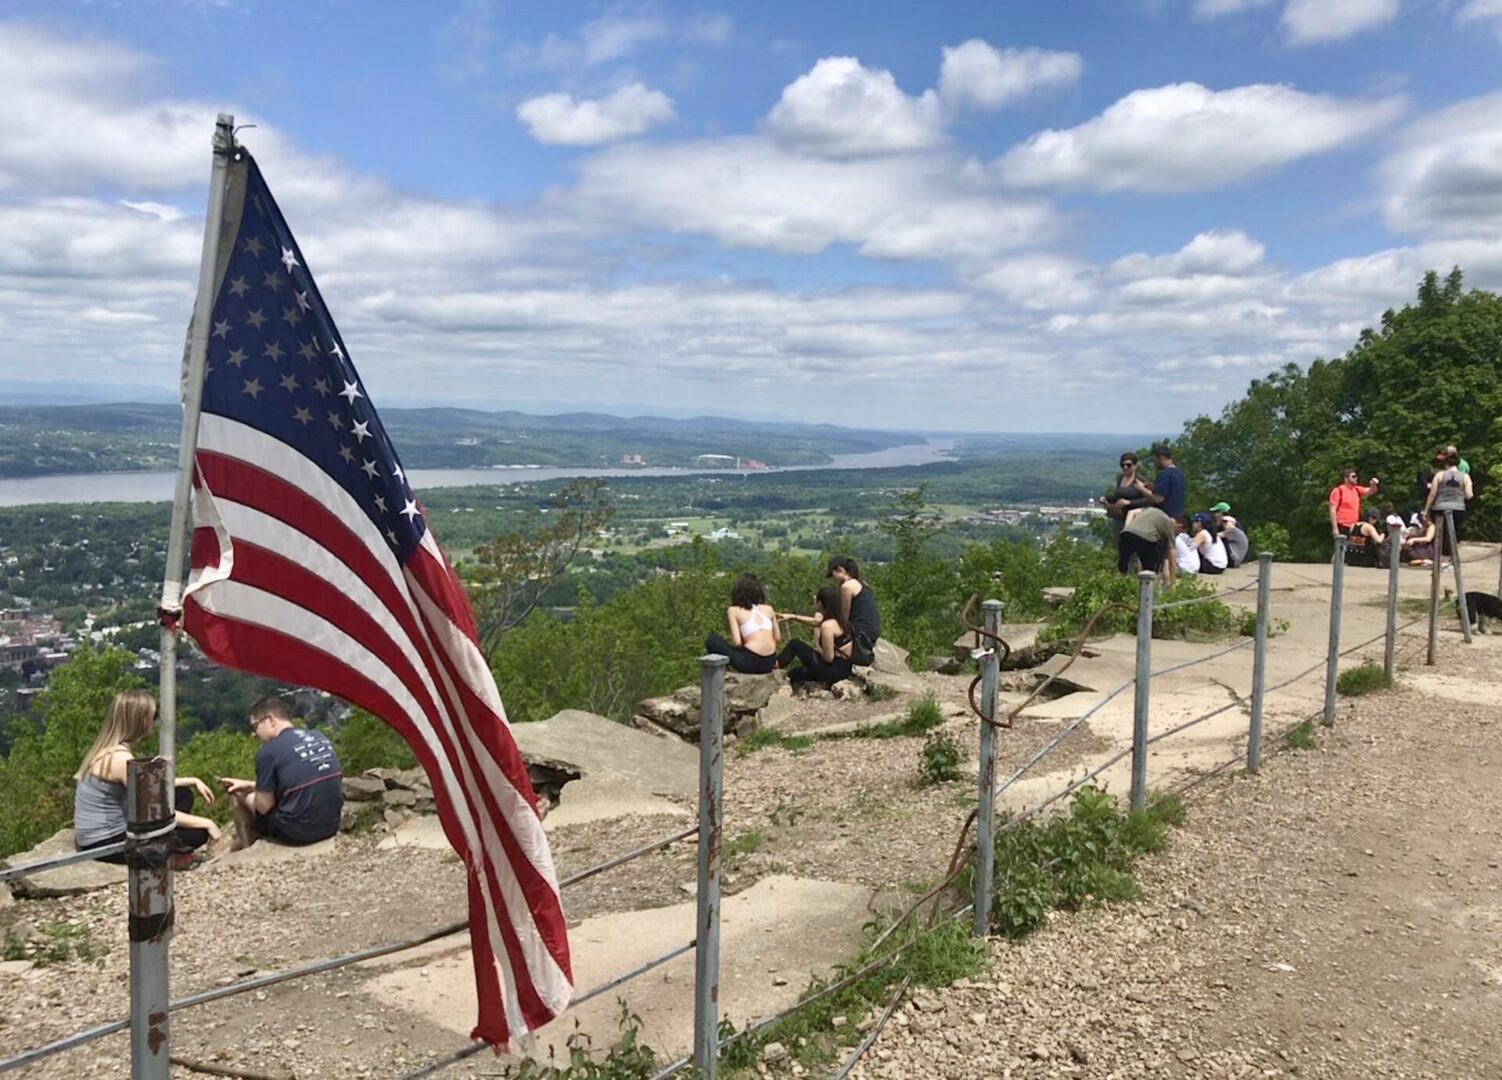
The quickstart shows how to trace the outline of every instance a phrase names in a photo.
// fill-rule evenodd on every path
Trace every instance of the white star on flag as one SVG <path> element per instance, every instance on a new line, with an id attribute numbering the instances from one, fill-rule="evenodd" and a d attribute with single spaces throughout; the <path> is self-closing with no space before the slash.
<path id="1" fill-rule="evenodd" d="M 281 260 L 284 264 L 289 274 L 294 266 L 301 265 L 290 248 L 283 247 L 282 251 Z"/>

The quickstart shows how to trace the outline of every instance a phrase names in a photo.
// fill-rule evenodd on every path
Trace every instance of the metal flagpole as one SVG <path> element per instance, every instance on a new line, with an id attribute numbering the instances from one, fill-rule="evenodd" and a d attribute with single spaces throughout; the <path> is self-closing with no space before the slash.
<path id="1" fill-rule="evenodd" d="M 176 655 L 185 555 L 190 526 L 188 518 L 208 343 L 210 332 L 229 163 L 234 143 L 234 116 L 221 113 L 217 118 L 213 144 L 213 158 L 198 287 L 190 332 L 183 391 L 183 419 L 173 508 L 159 615 L 162 622 L 159 685 L 159 753 L 169 764 L 169 787 L 175 776 Z"/>

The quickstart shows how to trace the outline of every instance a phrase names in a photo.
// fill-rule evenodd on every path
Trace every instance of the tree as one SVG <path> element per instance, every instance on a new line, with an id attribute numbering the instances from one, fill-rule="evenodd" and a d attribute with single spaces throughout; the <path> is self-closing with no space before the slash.
<path id="1" fill-rule="evenodd" d="M 1472 535 L 1496 537 L 1502 526 L 1502 298 L 1482 290 L 1465 291 L 1459 268 L 1442 279 L 1432 270 L 1420 283 L 1414 303 L 1383 315 L 1379 327 L 1364 329 L 1345 357 L 1314 361 L 1306 372 L 1293 365 L 1251 383 L 1246 396 L 1226 407 L 1218 419 L 1201 416 L 1187 425 L 1175 457 L 1190 479 L 1190 496 L 1201 505 L 1224 498 L 1247 525 L 1271 522 L 1287 528 L 1295 558 L 1322 559 L 1330 553 L 1325 497 L 1345 463 L 1384 481 L 1382 497 L 1413 509 L 1421 499 L 1414 478 L 1440 448 L 1453 442 L 1471 462 L 1477 492 L 1468 527 Z"/>
<path id="2" fill-rule="evenodd" d="M 600 480 L 574 480 L 565 485 L 553 500 L 545 523 L 538 514 L 531 515 L 521 528 L 504 533 L 475 549 L 476 564 L 468 573 L 469 590 L 476 617 L 481 646 L 487 653 L 493 650 L 503 635 L 522 623 L 538 606 L 548 590 L 565 574 L 587 544 L 615 513 L 606 485 Z"/>

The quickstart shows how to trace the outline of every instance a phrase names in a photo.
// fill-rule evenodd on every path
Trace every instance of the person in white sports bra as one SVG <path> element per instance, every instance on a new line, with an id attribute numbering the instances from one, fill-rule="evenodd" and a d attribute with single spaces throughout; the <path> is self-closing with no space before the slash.
<path id="1" fill-rule="evenodd" d="M 708 635 L 705 644 L 706 653 L 727 656 L 731 670 L 748 674 L 767 674 L 773 670 L 780 637 L 774 610 L 767 602 L 764 588 L 756 576 L 748 573 L 740 575 L 732 589 L 731 604 L 726 610 L 729 640 L 717 634 Z"/>

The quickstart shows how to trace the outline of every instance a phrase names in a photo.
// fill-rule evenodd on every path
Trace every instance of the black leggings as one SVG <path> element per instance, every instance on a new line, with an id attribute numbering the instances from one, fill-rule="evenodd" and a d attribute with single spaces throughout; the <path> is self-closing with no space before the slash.
<path id="1" fill-rule="evenodd" d="M 1434 511 L 1434 518 L 1437 532 L 1440 542 L 1440 549 L 1443 555 L 1451 558 L 1454 554 L 1449 538 L 1449 531 L 1445 521 L 1443 511 Z M 1461 534 L 1466 514 L 1464 510 L 1450 512 L 1453 517 L 1457 540 Z"/>
<path id="2" fill-rule="evenodd" d="M 1162 562 L 1162 551 L 1155 542 L 1133 533 L 1122 532 L 1118 539 L 1118 571 L 1124 574 L 1129 572 L 1133 556 L 1137 557 L 1142 570 L 1157 572 Z"/>
<path id="3" fill-rule="evenodd" d="M 179 825 L 175 831 L 173 845 L 176 850 L 197 850 L 208 843 L 209 835 L 206 829 Z M 175 809 L 180 812 L 191 812 L 194 800 L 194 793 L 192 789 L 180 786 L 175 789 L 174 799 Z M 79 850 L 88 850 L 124 841 L 127 835 L 123 833 L 89 844 L 79 846 Z M 118 864 L 126 864 L 126 853 L 122 852 L 117 854 L 104 857 L 97 861 Z"/>
<path id="4" fill-rule="evenodd" d="M 795 661 L 799 666 L 789 673 L 793 682 L 810 681 L 822 683 L 829 686 L 850 676 L 852 671 L 852 659 L 838 654 L 833 662 L 826 662 L 812 645 L 801 640 L 790 640 L 776 659 L 782 667 L 791 667 Z"/>
<path id="5" fill-rule="evenodd" d="M 710 634 L 705 641 L 705 653 L 729 657 L 729 667 L 736 672 L 758 675 L 771 673 L 774 669 L 776 655 L 762 656 L 740 646 L 733 645 L 717 634 Z"/>

